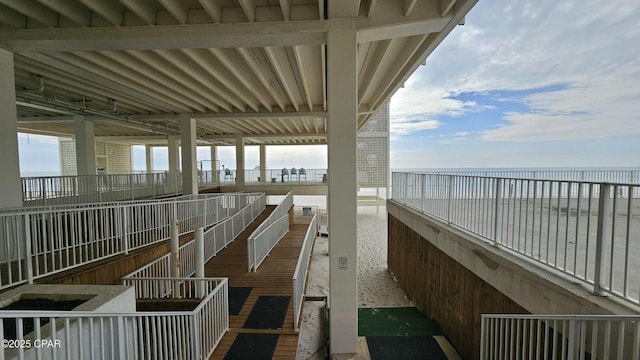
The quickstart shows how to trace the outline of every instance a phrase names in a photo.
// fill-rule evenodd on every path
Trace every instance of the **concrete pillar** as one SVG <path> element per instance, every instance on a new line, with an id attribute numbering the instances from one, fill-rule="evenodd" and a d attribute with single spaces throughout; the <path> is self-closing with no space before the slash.
<path id="1" fill-rule="evenodd" d="M 196 157 L 196 148 L 197 144 L 196 135 L 196 120 L 187 116 L 180 119 L 181 129 L 181 144 L 182 166 L 183 195 L 198 194 L 198 183 Z"/>
<path id="2" fill-rule="evenodd" d="M 0 208 L 11 207 L 18 207 L 22 206 L 22 189 L 20 177 L 18 145 L 17 136 L 17 117 L 13 53 L 0 48 L 0 158 L 0 196 Z"/>
<path id="3" fill-rule="evenodd" d="M 149 145 L 145 145 L 145 152 L 146 168 L 145 168 L 147 173 L 149 173 L 153 171 L 153 146 Z"/>
<path id="4" fill-rule="evenodd" d="M 241 134 L 236 137 L 236 186 L 244 186 L 245 182 L 244 169 L 244 140 Z"/>
<path id="5" fill-rule="evenodd" d="M 357 353 L 358 322 L 357 313 L 358 296 L 357 285 L 357 188 L 356 174 L 357 108 L 357 46 L 355 29 L 329 30 L 327 37 L 328 131 L 327 135 L 328 147 L 328 194 L 330 277 L 330 341 L 332 354 L 350 354 Z"/>
<path id="6" fill-rule="evenodd" d="M 261 182 L 267 182 L 266 175 L 266 146 L 264 145 L 260 145 L 259 148 L 259 154 L 260 160 L 259 158 L 260 164 L 259 163 L 260 168 L 260 178 Z"/>
<path id="7" fill-rule="evenodd" d="M 76 166 L 77 164 L 77 175 L 96 175 L 96 155 L 95 146 L 94 125 L 93 121 L 87 120 L 82 116 L 74 116 L 75 134 Z"/>
<path id="8" fill-rule="evenodd" d="M 168 192 L 174 193 L 178 191 L 178 178 L 177 174 L 179 166 L 179 136 L 167 136 L 168 148 L 168 177 L 167 181 L 168 187 Z"/>

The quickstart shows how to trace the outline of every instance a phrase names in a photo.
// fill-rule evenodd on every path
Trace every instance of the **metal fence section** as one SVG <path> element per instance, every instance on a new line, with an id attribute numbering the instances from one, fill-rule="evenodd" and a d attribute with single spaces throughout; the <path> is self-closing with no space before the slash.
<path id="1" fill-rule="evenodd" d="M 616 184 L 579 181 L 508 178 L 458 175 L 403 173 L 393 173 L 393 200 L 467 231 L 496 245 L 513 251 L 593 286 L 595 291 L 602 294 L 606 293 L 640 305 L 640 195 L 640 184 Z"/>
<path id="2" fill-rule="evenodd" d="M 622 169 L 560 169 L 546 168 L 525 169 L 506 169 L 502 170 L 498 169 L 493 170 L 481 169 L 454 170 L 450 169 L 428 169 L 427 173 L 454 175 L 517 178 L 547 180 L 562 180 L 582 182 L 582 181 L 597 182 L 626 183 L 640 183 L 640 169 L 636 168 Z"/>
<path id="3" fill-rule="evenodd" d="M 204 246 L 205 250 L 204 259 L 205 263 L 216 255 L 234 241 L 237 236 L 264 210 L 266 205 L 266 196 L 261 194 L 248 204 L 234 214 L 211 227 L 204 232 Z M 161 257 L 128 274 L 123 277 L 123 282 L 132 279 L 154 277 L 171 277 L 172 265 L 171 252 Z M 196 253 L 195 240 L 192 240 L 179 247 L 180 269 L 180 275 L 184 277 L 188 277 L 196 274 Z"/>
<path id="4" fill-rule="evenodd" d="M 640 316 L 537 315 L 492 315 L 482 315 L 481 326 L 481 340 L 480 359 L 484 360 L 555 359 L 559 360 L 588 359 L 640 359 Z"/>
<path id="5" fill-rule="evenodd" d="M 265 179 L 260 179 L 261 175 L 261 169 L 249 169 L 245 170 L 245 182 L 285 183 L 290 182 L 296 183 L 315 182 L 315 183 L 322 182 L 327 182 L 327 169 L 316 169 L 294 168 L 285 168 L 281 169 L 265 169 Z"/>
<path id="6" fill-rule="evenodd" d="M 199 195 L 183 199 L 138 201 L 103 205 L 82 205 L 41 208 L 35 209 L 30 208 L 12 209 L 0 213 L 0 289 L 19 284 L 118 254 L 125 254 L 131 250 L 169 239 L 171 220 L 178 218 L 180 234 L 191 232 L 200 227 L 213 225 L 237 212 L 247 204 L 255 201 L 264 196 L 263 194 L 218 194 L 214 195 Z"/>
<path id="7" fill-rule="evenodd" d="M 208 278 L 182 279 L 138 279 L 134 281 L 147 283 L 144 288 L 153 289 L 161 287 L 178 288 L 183 299 L 201 299 L 195 309 L 191 311 L 115 313 L 47 311 L 23 311 L 11 310 L 0 312 L 0 338 L 25 346 L 9 347 L 3 346 L 0 350 L 0 358 L 57 359 L 200 359 L 209 358 L 229 327 L 228 308 L 228 283 L 226 278 L 216 279 Z"/>
<path id="8" fill-rule="evenodd" d="M 306 232 L 301 251 L 297 263 L 292 280 L 293 286 L 294 314 L 294 331 L 299 331 L 299 323 L 302 310 L 303 300 L 305 293 L 307 276 L 313 245 L 318 232 L 318 216 L 316 213 L 313 217 Z"/>
<path id="9" fill-rule="evenodd" d="M 289 225 L 288 212 L 293 206 L 293 193 L 289 192 L 282 201 L 278 204 L 274 210 L 249 236 L 247 240 L 248 271 L 256 271 L 259 265 L 268 255 L 271 250 L 286 233 Z M 286 230 L 285 227 L 285 220 L 282 218 L 287 217 L 286 222 Z M 277 226 L 270 226 L 278 221 Z"/>
<path id="10" fill-rule="evenodd" d="M 66 176 L 26 177 L 22 178 L 23 205 L 30 206 L 98 203 L 141 199 L 149 199 L 161 196 L 176 195 L 182 191 L 182 172 L 155 172 L 153 173 L 113 174 Z M 197 175 L 199 187 L 210 187 L 220 184 L 220 175 L 218 171 L 199 171 Z"/>

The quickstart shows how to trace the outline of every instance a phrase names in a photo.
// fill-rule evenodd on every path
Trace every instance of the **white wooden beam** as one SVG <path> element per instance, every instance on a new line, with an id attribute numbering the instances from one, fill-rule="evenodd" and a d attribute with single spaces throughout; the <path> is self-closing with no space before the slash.
<path id="1" fill-rule="evenodd" d="M 368 0 L 368 6 L 367 15 L 370 19 L 373 16 L 378 0 Z"/>
<path id="2" fill-rule="evenodd" d="M 0 5 L 0 23 L 4 23 L 9 25 L 15 28 L 27 28 L 27 17 L 20 13 L 12 9 L 2 5 Z"/>
<path id="3" fill-rule="evenodd" d="M 289 21 L 290 19 L 290 4 L 289 0 L 279 0 L 279 2 L 283 16 L 283 18 L 285 21 Z"/>
<path id="4" fill-rule="evenodd" d="M 409 21 L 401 21 L 393 23 L 381 24 L 377 24 L 374 26 L 370 26 L 361 27 L 358 33 L 358 43 L 383 40 L 418 35 L 441 32 L 451 20 L 451 16 L 444 17 L 439 17 L 424 19 Z"/>
<path id="5" fill-rule="evenodd" d="M 456 0 L 440 0 L 440 7 L 441 15 L 444 16 L 449 13 L 450 10 L 452 9 L 456 2 Z"/>
<path id="6" fill-rule="evenodd" d="M 304 94 L 309 109 L 313 109 L 313 103 L 311 98 L 309 82 L 305 73 L 306 66 L 305 68 L 304 60 L 299 47 L 294 46 L 293 51 L 296 63 L 300 76 Z"/>
<path id="7" fill-rule="evenodd" d="M 198 0 L 208 14 L 213 20 L 216 23 L 220 23 L 222 19 L 222 8 L 220 4 L 217 0 Z"/>
<path id="8" fill-rule="evenodd" d="M 262 62 L 257 60 L 253 53 L 249 49 L 243 48 L 239 48 L 238 51 L 243 58 L 266 89 L 269 89 L 272 97 L 274 101 L 280 108 L 284 112 L 286 108 L 283 98 L 284 95 L 277 89 L 273 87 L 271 81 L 266 74 L 267 70 L 263 68 L 267 65 Z"/>
<path id="9" fill-rule="evenodd" d="M 84 7 L 75 2 L 66 0 L 37 0 L 42 4 L 46 6 L 52 10 L 61 14 L 70 20 L 79 25 L 85 27 L 91 25 L 90 17 L 90 13 L 87 8 Z"/>
<path id="10" fill-rule="evenodd" d="M 69 74 L 95 83 L 127 96 L 129 96 L 142 102 L 157 106 L 162 109 L 167 109 L 167 103 L 151 96 L 144 92 L 135 90 L 130 87 L 114 81 L 107 77 L 103 77 L 89 70 L 61 61 L 50 56 L 39 53 L 25 53 L 21 56 L 46 64 L 48 66 Z"/>
<path id="11" fill-rule="evenodd" d="M 292 105 L 298 112 L 300 104 L 299 104 L 294 93 L 293 85 L 297 85 L 291 70 L 291 65 L 286 56 L 285 50 L 271 47 L 267 47 L 264 49 L 270 63 L 282 85 Z"/>
<path id="12" fill-rule="evenodd" d="M 156 8 L 154 8 L 151 1 L 143 0 L 120 0 L 120 2 L 128 8 L 149 25 L 155 25 L 157 20 Z"/>
<path id="13" fill-rule="evenodd" d="M 123 11 L 113 6 L 113 2 L 110 0 L 77 0 L 97 14 L 102 17 L 113 25 L 118 26 L 122 25 L 124 20 L 124 16 Z"/>
<path id="14" fill-rule="evenodd" d="M 227 48 L 300 45 L 320 45 L 326 43 L 326 23 L 314 20 L 289 22 L 236 24 L 229 26 L 222 24 L 184 25 L 146 26 L 142 27 L 134 26 L 126 27 L 70 29 L 66 28 L 17 30 L 0 30 L 0 47 L 14 52 L 57 51 L 90 51 L 143 49 Z"/>
<path id="15" fill-rule="evenodd" d="M 184 2 L 176 0 L 158 0 L 180 24 L 188 24 L 188 16 L 189 14 L 188 9 L 184 3 Z"/>
<path id="16" fill-rule="evenodd" d="M 20 0 L 0 0 L 0 4 L 1 4 L 16 11 L 49 27 L 55 27 L 59 25 L 58 14 L 52 10 L 37 2 Z"/>
<path id="17" fill-rule="evenodd" d="M 404 16 L 407 17 L 408 17 L 414 8 L 417 2 L 417 0 L 404 0 Z"/>
<path id="18" fill-rule="evenodd" d="M 249 22 L 254 22 L 255 20 L 256 5 L 254 0 L 237 0 L 242 8 L 244 13 L 247 18 Z"/>

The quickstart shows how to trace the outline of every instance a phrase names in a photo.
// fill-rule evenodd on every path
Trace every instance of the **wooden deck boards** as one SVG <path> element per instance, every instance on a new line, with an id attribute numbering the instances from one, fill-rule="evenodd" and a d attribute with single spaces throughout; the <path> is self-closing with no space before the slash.
<path id="1" fill-rule="evenodd" d="M 280 335 L 274 354 L 273 359 L 294 359 L 297 351 L 298 335 L 293 329 L 293 297 L 292 278 L 308 225 L 302 224 L 292 224 L 288 233 L 276 246 L 268 257 L 259 268 L 257 272 L 247 272 L 247 244 L 246 239 L 257 225 L 253 224 L 244 232 L 226 249 L 221 252 L 205 265 L 205 277 L 229 277 L 229 287 L 249 287 L 253 288 L 242 309 L 238 315 L 230 317 L 230 330 L 224 337 L 210 359 L 223 359 L 236 337 L 238 333 L 267 333 Z M 272 330 L 246 329 L 242 327 L 259 296 L 290 296 L 291 298 L 282 329 Z"/>

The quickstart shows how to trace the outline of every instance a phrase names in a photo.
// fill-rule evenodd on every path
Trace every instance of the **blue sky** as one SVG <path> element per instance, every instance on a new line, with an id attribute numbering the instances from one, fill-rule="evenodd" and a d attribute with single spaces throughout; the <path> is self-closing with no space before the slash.
<path id="1" fill-rule="evenodd" d="M 640 45 L 640 3 L 636 1 L 542 1 L 479 1 L 466 18 L 466 24 L 455 29 L 394 96 L 391 103 L 392 131 L 391 155 L 392 168 L 463 167 L 639 166 L 640 142 Z"/>
<path id="2" fill-rule="evenodd" d="M 393 97 L 391 103 L 391 168 L 493 167 L 640 167 L 640 67 L 640 4 L 637 0 L 595 1 L 520 0 L 485 0 L 478 2 L 468 15 L 464 26 L 458 26 L 427 59 L 427 65 L 419 68 Z M 57 142 L 54 138 L 20 134 L 21 170 L 26 171 L 58 169 Z M 268 147 L 267 167 L 292 167 L 322 168 L 326 166 L 326 149 L 322 147 L 295 147 L 295 158 L 289 146 Z M 221 148 L 219 155 L 222 165 L 235 167 L 233 147 Z M 256 147 L 247 149 L 246 166 L 250 168 L 258 164 L 258 152 Z M 134 153 L 136 169 L 144 166 L 143 151 L 137 149 Z M 166 155 L 156 154 L 157 168 L 166 167 Z M 198 158 L 209 159 L 208 150 L 200 149 Z"/>

